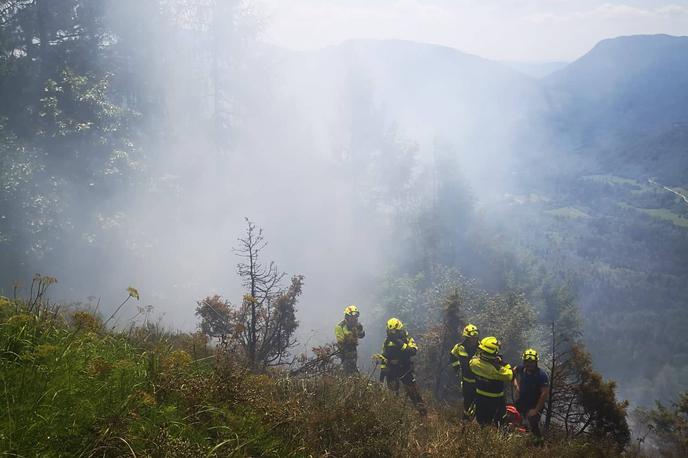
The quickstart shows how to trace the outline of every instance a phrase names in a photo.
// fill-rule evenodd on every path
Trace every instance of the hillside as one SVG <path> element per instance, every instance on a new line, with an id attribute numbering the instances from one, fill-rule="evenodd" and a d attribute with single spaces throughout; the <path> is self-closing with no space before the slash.
<path id="1" fill-rule="evenodd" d="M 641 181 L 653 177 L 663 184 L 671 186 L 682 186 L 688 184 L 688 122 L 677 122 L 666 126 L 654 134 L 648 135 L 634 142 L 631 142 L 602 153 L 601 166 L 604 170 L 615 170 L 617 174 L 637 179 Z"/>
<path id="2" fill-rule="evenodd" d="M 665 128 L 673 124 L 688 121 L 688 60 L 688 37 L 677 37 L 665 35 L 639 35 L 603 40 L 589 52 L 564 68 L 544 78 L 543 83 L 562 97 L 562 111 L 560 119 L 563 128 L 571 128 L 581 136 L 581 141 L 591 145 L 596 142 L 629 141 Z"/>
<path id="3" fill-rule="evenodd" d="M 264 267 L 277 275 L 283 268 L 306 285 L 283 341 L 327 343 L 343 304 L 358 303 L 377 317 L 366 344 L 377 352 L 387 315 L 401 315 L 410 328 L 436 338 L 447 288 L 474 291 L 462 314 L 507 341 L 508 357 L 515 361 L 526 346 L 548 348 L 552 298 L 583 314 L 574 327 L 603 376 L 617 380 L 622 397 L 646 406 L 658 399 L 671 402 L 688 380 L 688 344 L 681 336 L 686 323 L 688 220 L 686 165 L 686 37 L 630 36 L 604 41 L 576 62 L 541 80 L 524 75 L 504 65 L 441 46 L 392 40 L 356 40 L 316 51 L 296 52 L 267 48 L 260 43 L 260 20 L 240 2 L 214 2 L 218 8 L 189 8 L 165 0 L 112 2 L 112 8 L 84 8 L 82 0 L 64 0 L 58 9 L 46 1 L 12 2 L 0 12 L 0 157 L 0 293 L 7 295 L 40 271 L 60 276 L 59 302 L 99 303 L 105 314 L 115 311 L 121 283 L 137 284 L 145 294 L 139 308 L 127 303 L 129 317 L 159 311 L 167 322 L 191 331 L 196 325 L 193 307 L 206 297 L 223 297 L 235 307 L 254 304 L 234 274 L 237 235 L 242 222 L 256 220 L 270 240 Z M 46 368 L 26 369 L 15 355 L 43 329 L 26 338 L 33 317 L 7 318 L 26 327 L 7 338 L 7 364 L 17 371 L 16 384 Z M 144 385 L 158 376 L 154 368 L 143 370 L 143 352 L 121 343 L 139 359 L 132 377 Z M 307 450 L 324 455 L 329 448 L 314 440 Z M 56 409 L 40 416 L 65 425 Z M 30 443 L 31 424 L 19 429 L 25 444 Z M 645 362 L 642 371 L 619 354 Z M 30 408 L 43 399 L 43 390 L 26 404 Z M 519 322 L 495 325 L 502 315 Z M 55 377 L 84 370 L 61 368 Z M 30 352 L 38 360 L 52 347 Z M 515 303 L 529 313 L 509 313 Z M 74 333 L 69 322 L 58 334 Z"/>
<path id="4" fill-rule="evenodd" d="M 0 452 L 14 456 L 46 456 L 57 457 L 88 456 L 117 457 L 124 456 L 205 457 L 254 456 L 289 457 L 323 456 L 340 457 L 392 456 L 396 457 L 439 456 L 530 456 L 537 457 L 618 456 L 615 448 L 601 440 L 583 438 L 567 442 L 554 438 L 544 447 L 535 447 L 528 435 L 502 432 L 458 421 L 458 407 L 434 406 L 428 419 L 421 420 L 406 402 L 365 377 L 341 378 L 334 373 L 288 378 L 285 372 L 274 371 L 270 374 L 255 374 L 238 365 L 231 354 L 210 350 L 205 336 L 198 334 L 169 334 L 154 326 L 132 327 L 127 333 L 109 332 L 97 316 L 84 310 L 58 314 L 56 308 L 44 307 L 38 314 L 27 310 L 26 305 L 0 297 L 0 344 L 3 348 L 0 370 L 4 388 L 0 397 L 6 407 L 0 417 Z"/>

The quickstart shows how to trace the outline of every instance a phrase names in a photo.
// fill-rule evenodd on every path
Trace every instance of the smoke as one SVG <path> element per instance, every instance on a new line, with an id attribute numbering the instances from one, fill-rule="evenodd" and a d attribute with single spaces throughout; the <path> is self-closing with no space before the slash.
<path id="1" fill-rule="evenodd" d="M 142 113 L 135 127 L 140 143 L 124 174 L 131 174 L 131 186 L 116 188 L 95 206 L 81 205 L 77 194 L 68 207 L 84 210 L 71 216 L 74 235 L 66 245 L 66 255 L 42 260 L 40 270 L 59 277 L 58 299 L 77 301 L 99 296 L 102 310 L 116 307 L 131 285 L 141 292 L 141 306 L 152 304 L 168 326 L 188 330 L 195 328 L 195 301 L 216 293 L 237 304 L 243 295 L 236 272 L 235 240 L 245 232 L 245 216 L 263 228 L 268 246 L 261 255 L 289 274 L 305 274 L 305 288 L 299 307 L 302 334 L 317 343 L 331 340 L 331 329 L 347 304 L 357 303 L 365 313 L 373 306 L 381 275 L 403 261 L 403 238 L 410 220 L 398 217 L 410 208 L 421 208 L 432 200 L 438 144 L 456 158 L 458 170 L 478 202 L 497 198 L 520 177 L 514 174 L 535 143 L 548 142 L 539 124 L 548 108 L 548 99 L 535 81 L 498 64 L 448 48 L 400 41 L 357 40 L 315 51 L 295 52 L 264 44 L 260 38 L 264 16 L 247 2 L 114 2 L 106 18 L 111 29 L 112 61 L 102 65 L 116 66 L 111 87 L 118 102 Z"/>

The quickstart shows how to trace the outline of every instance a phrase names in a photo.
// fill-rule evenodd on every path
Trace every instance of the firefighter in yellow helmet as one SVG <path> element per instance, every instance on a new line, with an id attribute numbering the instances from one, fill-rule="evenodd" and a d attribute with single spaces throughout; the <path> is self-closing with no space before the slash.
<path id="1" fill-rule="evenodd" d="M 476 380 L 475 401 L 475 413 L 477 421 L 482 425 L 491 424 L 500 424 L 506 412 L 505 395 L 505 384 L 510 383 L 513 377 L 513 373 L 510 365 L 503 362 L 499 352 L 502 345 L 496 337 L 491 336 L 481 339 L 476 355 L 469 361 L 470 368 Z"/>
<path id="2" fill-rule="evenodd" d="M 407 395 L 422 416 L 427 416 L 427 411 L 416 382 L 413 370 L 413 363 L 411 358 L 416 355 L 418 349 L 414 340 L 405 329 L 403 324 L 398 318 L 390 318 L 387 323 L 387 335 L 383 345 L 381 360 L 380 382 L 386 381 L 388 388 L 398 393 L 400 382 L 404 385 Z"/>
<path id="3" fill-rule="evenodd" d="M 463 400 L 463 419 L 470 419 L 474 410 L 475 385 L 476 381 L 470 369 L 470 360 L 477 352 L 479 331 L 476 325 L 468 324 L 463 328 L 462 335 L 463 339 L 462 342 L 456 344 L 450 352 L 452 364 L 460 384 L 462 390 Z"/>
<path id="4" fill-rule="evenodd" d="M 350 375 L 358 373 L 357 362 L 357 354 L 358 340 L 366 335 L 362 325 L 358 320 L 360 313 L 357 305 L 348 305 L 344 311 L 344 319 L 335 326 L 335 335 L 337 342 L 340 358 L 342 362 L 344 373 Z"/>

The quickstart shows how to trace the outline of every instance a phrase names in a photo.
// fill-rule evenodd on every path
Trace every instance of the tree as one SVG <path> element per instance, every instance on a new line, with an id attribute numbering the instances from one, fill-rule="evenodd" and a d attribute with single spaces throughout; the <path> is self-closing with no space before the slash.
<path id="1" fill-rule="evenodd" d="M 582 435 L 591 435 L 613 440 L 621 448 L 625 447 L 631 438 L 626 418 L 627 401 L 617 403 L 615 393 L 616 384 L 612 381 L 605 381 L 599 373 L 594 370 L 591 357 L 580 340 L 581 334 L 581 322 L 574 295 L 567 286 L 547 286 L 543 292 L 545 303 L 543 310 L 543 319 L 551 320 L 551 353 L 548 367 L 550 374 L 550 390 L 545 418 L 545 431 L 555 426 L 562 429 L 567 437 L 578 437 Z"/>
<path id="2" fill-rule="evenodd" d="M 579 340 L 581 336 L 579 312 L 573 295 L 568 287 L 562 286 L 558 287 L 546 287 L 542 294 L 545 302 L 542 315 L 543 321 L 551 323 L 551 344 L 548 368 L 550 375 L 550 387 L 547 410 L 545 416 L 545 431 L 550 430 L 554 409 L 560 402 L 566 405 L 565 397 L 570 396 L 568 390 L 564 388 L 566 385 L 565 381 L 572 377 L 572 366 L 571 361 L 572 347 L 577 345 L 582 346 Z"/>
<path id="3" fill-rule="evenodd" d="M 549 404 L 546 419 L 546 428 L 554 424 L 560 427 L 568 438 L 573 438 L 588 435 L 613 440 L 621 450 L 627 445 L 630 439 L 630 432 L 626 417 L 627 401 L 617 402 L 615 395 L 616 384 L 612 381 L 605 381 L 601 375 L 593 369 L 591 355 L 579 344 L 575 343 L 563 351 L 558 351 L 557 341 L 553 336 L 553 362 L 550 368 L 552 375 Z"/>
<path id="4" fill-rule="evenodd" d="M 447 370 L 448 356 L 453 346 L 460 337 L 459 328 L 463 327 L 466 323 L 462 316 L 464 298 L 460 294 L 457 288 L 443 300 L 444 315 L 439 334 L 439 345 L 432 348 L 438 353 L 435 358 L 435 377 L 434 392 L 436 398 L 443 398 L 443 392 L 447 385 L 451 386 L 455 385 L 455 381 L 454 374 Z M 444 375 L 448 373 L 448 377 Z"/>
<path id="5" fill-rule="evenodd" d="M 480 327 L 480 333 L 483 337 L 491 335 L 496 336 L 502 343 L 502 350 L 505 361 L 509 362 L 520 361 L 521 353 L 526 347 L 534 328 L 536 321 L 535 313 L 532 305 L 522 293 L 516 292 L 510 292 L 503 294 L 493 295 L 486 297 L 471 319 Z"/>
<path id="6" fill-rule="evenodd" d="M 15 0 L 0 2 L 0 98 L 3 102 L 0 106 L 0 181 L 7 184 L 7 193 L 0 198 L 0 248 L 8 250 L 11 269 L 0 268 L 0 276 L 3 280 L 25 275 L 30 265 L 39 260 L 44 265 L 63 258 L 86 233 L 91 237 L 101 227 L 99 217 L 122 212 L 112 200 L 113 189 L 129 189 L 139 165 L 138 134 L 130 128 L 138 115 L 120 104 L 110 85 L 113 73 L 106 63 L 115 36 L 106 28 L 106 0 Z"/>
<path id="7" fill-rule="evenodd" d="M 639 419 L 648 426 L 650 437 L 662 456 L 671 457 L 679 457 L 688 456 L 688 391 L 682 393 L 677 401 L 668 407 L 659 402 L 656 403 L 656 407 L 650 410 L 640 409 L 638 413 Z"/>
<path id="8" fill-rule="evenodd" d="M 247 228 L 245 237 L 239 239 L 240 245 L 235 250 L 242 261 L 237 264 L 237 271 L 242 280 L 242 284 L 247 290 L 240 305 L 236 306 L 216 295 L 197 302 L 196 314 L 200 319 L 200 326 L 203 333 L 218 340 L 226 350 L 243 360 L 253 370 L 262 370 L 269 366 L 282 364 L 289 355 L 289 351 L 296 344 L 294 334 L 298 326 L 296 315 L 296 306 L 303 287 L 303 275 L 292 276 L 289 286 L 285 288 L 281 283 L 286 274 L 278 271 L 273 261 L 266 266 L 260 261 L 261 253 L 267 244 L 260 229 L 246 218 Z"/>
<path id="9" fill-rule="evenodd" d="M 237 264 L 238 273 L 247 292 L 244 296 L 239 310 L 235 318 L 236 328 L 241 330 L 238 340 L 245 353 L 248 364 L 255 369 L 263 368 L 269 365 L 280 364 L 288 354 L 288 350 L 296 344 L 292 337 L 298 325 L 295 315 L 295 306 L 302 291 L 304 277 L 300 275 L 293 276 L 289 287 L 285 289 L 280 284 L 286 274 L 277 270 L 275 263 L 271 262 L 266 266 L 260 262 L 261 251 L 267 246 L 260 229 L 247 218 L 247 228 L 245 237 L 239 239 L 239 247 L 235 250 L 242 261 Z"/>
<path id="10" fill-rule="evenodd" d="M 197 306 L 195 314 L 199 317 L 201 321 L 200 325 L 202 333 L 212 338 L 216 338 L 222 344 L 226 344 L 228 335 L 232 333 L 231 323 L 232 325 L 232 310 L 231 305 L 228 301 L 224 300 L 218 295 L 214 295 L 197 302 Z"/>

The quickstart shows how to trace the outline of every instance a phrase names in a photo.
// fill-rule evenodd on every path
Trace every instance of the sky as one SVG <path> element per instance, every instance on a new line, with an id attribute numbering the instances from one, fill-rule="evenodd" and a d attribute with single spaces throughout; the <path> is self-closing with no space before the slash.
<path id="1" fill-rule="evenodd" d="M 486 58 L 503 61 L 542 62 L 571 61 L 583 55 L 602 39 L 626 35 L 663 33 L 673 35 L 688 35 L 688 0 L 631 0 L 609 1 L 577 0 L 261 0 L 266 19 L 264 32 L 266 41 L 286 48 L 302 50 L 319 48 L 356 38 L 401 39 L 444 45 Z"/>

